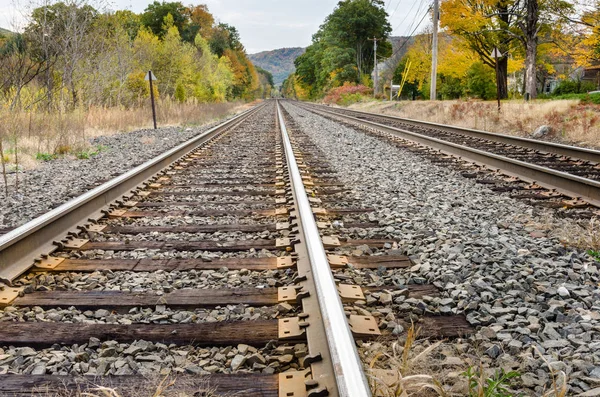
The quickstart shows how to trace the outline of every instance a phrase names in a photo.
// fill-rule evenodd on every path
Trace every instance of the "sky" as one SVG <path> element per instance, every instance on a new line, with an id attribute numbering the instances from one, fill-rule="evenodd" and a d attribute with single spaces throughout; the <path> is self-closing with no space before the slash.
<path id="1" fill-rule="evenodd" d="M 240 33 L 242 42 L 248 53 L 252 53 L 286 47 L 304 47 L 310 44 L 312 36 L 327 16 L 333 11 L 338 0 L 182 0 L 182 4 L 206 4 L 217 20 L 235 26 Z M 422 20 L 421 24 L 416 30 L 417 32 L 428 24 L 429 17 L 422 18 L 427 10 L 430 0 L 384 0 L 393 30 L 392 35 L 407 35 L 413 31 L 418 22 Z M 13 30 L 15 25 L 22 25 L 25 18 L 22 14 L 27 5 L 33 2 L 41 3 L 42 0 L 0 0 L 0 26 Z M 145 9 L 151 0 L 110 0 L 109 9 L 128 9 L 139 13 Z M 93 4 L 105 0 L 88 0 Z"/>

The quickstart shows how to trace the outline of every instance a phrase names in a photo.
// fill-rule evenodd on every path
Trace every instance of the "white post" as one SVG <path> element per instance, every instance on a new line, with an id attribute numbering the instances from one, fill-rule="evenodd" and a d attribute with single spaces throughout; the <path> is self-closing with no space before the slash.
<path id="1" fill-rule="evenodd" d="M 374 38 L 374 70 L 375 74 L 374 85 L 374 95 L 377 95 L 378 91 L 378 75 L 377 56 L 377 38 Z"/>
<path id="2" fill-rule="evenodd" d="M 434 0 L 433 18 L 433 29 L 432 36 L 433 34 L 432 47 L 432 62 L 431 71 L 430 94 L 430 100 L 437 100 L 437 88 L 436 86 L 437 82 L 438 42 L 438 32 L 439 10 L 439 0 Z"/>

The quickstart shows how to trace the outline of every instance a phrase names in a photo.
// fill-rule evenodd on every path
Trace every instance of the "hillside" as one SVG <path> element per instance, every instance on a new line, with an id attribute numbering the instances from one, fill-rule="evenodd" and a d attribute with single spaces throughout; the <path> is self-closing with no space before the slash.
<path id="1" fill-rule="evenodd" d="M 2 28 L 0 28 L 0 34 L 1 36 L 5 36 L 13 34 L 14 33 L 6 29 Z"/>
<path id="2" fill-rule="evenodd" d="M 249 55 L 249 59 L 256 65 L 272 73 L 275 85 L 278 86 L 295 70 L 294 61 L 297 57 L 304 53 L 305 48 L 296 47 L 294 48 L 285 48 L 269 51 L 265 51 L 258 53 Z"/>

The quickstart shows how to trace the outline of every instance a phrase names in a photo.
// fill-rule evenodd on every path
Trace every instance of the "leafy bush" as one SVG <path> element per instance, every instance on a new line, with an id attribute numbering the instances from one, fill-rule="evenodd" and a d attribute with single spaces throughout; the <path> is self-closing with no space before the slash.
<path id="1" fill-rule="evenodd" d="M 553 95 L 550 96 L 546 95 L 541 95 L 537 98 L 542 99 L 555 99 L 576 100 L 580 100 L 582 104 L 595 104 L 600 105 L 600 93 L 596 93 L 592 94 L 583 93 L 581 94 L 575 94 Z"/>
<path id="2" fill-rule="evenodd" d="M 184 86 L 180 81 L 179 83 L 177 83 L 175 91 L 175 97 L 179 103 L 181 103 L 185 102 L 186 98 L 186 94 Z"/>
<path id="3" fill-rule="evenodd" d="M 364 95 L 368 95 L 372 93 L 372 89 L 363 85 L 358 85 L 347 82 L 343 86 L 339 87 L 333 88 L 328 92 L 324 99 L 324 102 L 330 104 L 334 103 L 341 105 L 346 105 L 360 101 Z"/>
<path id="4" fill-rule="evenodd" d="M 467 94 L 480 98 L 484 100 L 491 99 L 496 96 L 496 87 L 494 73 L 492 69 L 486 66 L 481 62 L 476 62 L 467 70 Z"/>
<path id="5" fill-rule="evenodd" d="M 588 255 L 590 255 L 594 260 L 599 261 L 600 261 L 600 251 L 596 250 L 588 249 L 590 250 L 587 250 Z"/>
<path id="6" fill-rule="evenodd" d="M 592 91 L 596 90 L 596 86 L 594 83 L 582 81 L 578 79 L 576 80 L 565 80 L 561 81 L 552 94 L 556 96 L 557 95 L 574 94 L 583 94 Z"/>
<path id="7" fill-rule="evenodd" d="M 363 95 L 359 94 L 361 93 L 357 93 L 355 94 L 351 94 L 343 95 L 339 103 L 340 105 L 347 106 L 352 105 L 350 104 L 361 102 L 362 98 L 363 100 Z"/>
<path id="8" fill-rule="evenodd" d="M 439 92 L 444 100 L 451 99 L 457 99 L 462 97 L 464 93 L 465 89 L 463 81 L 459 78 L 450 76 L 443 76 L 442 74 L 439 90 Z"/>

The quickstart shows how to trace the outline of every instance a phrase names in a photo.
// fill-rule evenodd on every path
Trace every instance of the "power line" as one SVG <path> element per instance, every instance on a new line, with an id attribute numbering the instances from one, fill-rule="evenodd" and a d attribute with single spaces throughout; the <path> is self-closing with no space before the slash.
<path id="1" fill-rule="evenodd" d="M 402 2 L 402 0 L 399 0 L 394 10 L 390 16 L 389 17 L 391 21 L 391 19 L 394 15 L 398 9 L 399 6 Z"/>
<path id="2" fill-rule="evenodd" d="M 411 13 L 411 12 L 417 3 L 416 0 L 412 5 L 411 7 L 400 22 L 393 30 L 392 32 L 396 31 L 404 22 L 406 19 Z M 419 7 L 420 10 L 420 6 L 421 7 L 424 0 L 421 0 Z M 418 14 L 418 10 L 417 9 L 417 13 L 414 14 Z"/>
<path id="3" fill-rule="evenodd" d="M 430 5 L 426 11 L 423 16 L 404 42 L 388 59 L 391 59 L 395 57 L 407 44 L 414 34 L 417 29 L 419 28 L 425 18 L 428 14 L 432 7 L 432 5 Z"/>

